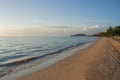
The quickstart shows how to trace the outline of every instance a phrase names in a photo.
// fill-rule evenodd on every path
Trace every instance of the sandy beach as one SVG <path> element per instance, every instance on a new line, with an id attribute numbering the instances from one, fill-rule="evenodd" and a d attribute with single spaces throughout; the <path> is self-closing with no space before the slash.
<path id="1" fill-rule="evenodd" d="M 85 49 L 81 50 L 77 52 L 71 56 L 49 67 L 39 71 L 32 73 L 28 75 L 26 75 L 16 80 L 120 80 L 120 47 L 120 42 L 117 41 L 110 38 L 102 38 L 90 46 Z"/>

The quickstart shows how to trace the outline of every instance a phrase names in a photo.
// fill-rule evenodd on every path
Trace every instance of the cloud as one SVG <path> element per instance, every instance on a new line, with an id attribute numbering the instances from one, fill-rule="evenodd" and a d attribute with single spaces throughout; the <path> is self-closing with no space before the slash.
<path id="1" fill-rule="evenodd" d="M 107 27 L 105 25 L 101 25 L 97 24 L 92 26 L 87 26 L 83 27 L 82 31 L 87 34 L 92 34 L 101 32 L 105 31 Z"/>
<path id="2" fill-rule="evenodd" d="M 100 25 L 96 24 L 98 25 L 90 26 L 86 26 L 82 28 L 84 29 L 81 29 L 85 32 L 93 29 L 97 29 L 100 28 Z"/>
<path id="3" fill-rule="evenodd" d="M 102 25 L 97 25 L 99 24 L 92 26 L 78 27 L 63 26 L 37 26 L 39 25 L 35 26 L 37 25 L 32 25 L 28 27 L 24 27 L 23 25 L 23 27 L 9 28 L 5 29 L 1 29 L 0 32 L 1 33 L 0 36 L 62 36 L 74 34 L 79 33 L 86 33 L 88 34 L 97 33 L 101 31 L 104 31 L 105 30 L 105 26 L 103 29 Z"/>
<path id="4" fill-rule="evenodd" d="M 99 25 L 95 25 L 94 28 L 99 28 L 101 26 Z"/>
<path id="5" fill-rule="evenodd" d="M 81 29 L 76 27 L 75 29 L 75 27 L 63 26 L 35 26 L 37 27 L 33 26 L 35 27 L 32 26 L 30 27 L 23 27 L 6 29 L 3 31 L 1 31 L 2 33 L 0 36 L 60 36 L 65 35 L 63 36 L 68 35 L 69 35 L 77 33 L 81 33 L 80 32 Z"/>
<path id="6" fill-rule="evenodd" d="M 100 32 L 104 32 L 107 28 L 107 26 L 103 25 L 97 25 L 99 24 L 92 26 L 88 31 L 87 33 L 92 34 L 99 33 Z"/>
<path id="7" fill-rule="evenodd" d="M 96 24 L 98 25 L 89 26 L 89 29 L 97 29 L 102 27 L 102 25 L 100 25 Z"/>
<path id="8" fill-rule="evenodd" d="M 83 31 L 87 31 L 87 27 L 83 27 Z"/>

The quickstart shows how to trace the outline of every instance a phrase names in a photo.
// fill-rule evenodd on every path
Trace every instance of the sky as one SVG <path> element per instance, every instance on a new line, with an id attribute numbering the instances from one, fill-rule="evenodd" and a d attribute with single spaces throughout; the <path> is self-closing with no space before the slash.
<path id="1" fill-rule="evenodd" d="M 93 34 L 96 33 L 103 31 L 105 31 L 108 26 L 113 26 L 120 25 L 120 0 L 0 0 L 0 36 L 61 36 L 74 34 L 79 33 Z"/>

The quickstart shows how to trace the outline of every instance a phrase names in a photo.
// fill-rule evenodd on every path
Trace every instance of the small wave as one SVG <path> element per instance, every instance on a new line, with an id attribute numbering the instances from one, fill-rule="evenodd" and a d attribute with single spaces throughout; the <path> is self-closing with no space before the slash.
<path id="1" fill-rule="evenodd" d="M 30 46 L 25 49 L 39 49 L 44 48 L 42 46 L 38 46 L 30 47 Z"/>
<path id="2" fill-rule="evenodd" d="M 80 43 L 76 45 L 72 45 L 65 48 L 63 48 L 51 53 L 48 53 L 40 56 L 34 56 L 34 57 L 23 58 L 23 59 L 21 59 L 4 64 L 1 64 L 0 66 L 15 66 L 15 65 L 20 65 L 32 61 L 33 60 L 41 59 L 47 56 L 54 55 L 54 54 L 59 54 L 62 53 L 64 51 L 68 50 L 74 47 L 76 47 L 86 43 Z M 16 56 L 16 57 L 20 57 L 20 56 Z M 21 56 L 24 56 L 24 55 L 21 55 Z M 39 51 L 39 50 L 36 50 Z M 34 51 L 33 52 L 34 52 Z M 15 57 L 15 56 L 14 57 Z"/>
<path id="3" fill-rule="evenodd" d="M 2 68 L 4 69 L 0 70 L 0 77 L 2 77 L 12 72 L 12 70 L 8 68 Z"/>
<path id="4" fill-rule="evenodd" d="M 2 53 L 0 53 L 0 54 L 4 54 L 16 51 L 17 50 L 5 50 L 7 51 L 2 51 Z"/>
<path id="5" fill-rule="evenodd" d="M 38 57 L 29 57 L 31 58 L 26 58 L 14 61 L 3 64 L 0 65 L 1 66 L 13 66 L 18 65 L 25 62 L 32 60 Z"/>
<path id="6" fill-rule="evenodd" d="M 4 62 L 10 60 L 8 61 L 13 60 L 18 58 L 28 56 L 26 55 L 16 55 L 14 56 L 8 56 L 1 58 L 0 57 L 0 62 Z"/>
<path id="7" fill-rule="evenodd" d="M 36 52 L 45 51 L 43 50 L 32 50 L 34 51 L 30 51 L 30 53 Z"/>

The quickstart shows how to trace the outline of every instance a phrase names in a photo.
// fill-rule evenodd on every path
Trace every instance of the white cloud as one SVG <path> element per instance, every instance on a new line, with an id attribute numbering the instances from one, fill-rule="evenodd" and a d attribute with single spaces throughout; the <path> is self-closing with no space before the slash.
<path id="1" fill-rule="evenodd" d="M 98 25 L 91 26 L 87 26 L 83 27 L 83 31 L 85 32 L 93 29 L 97 29 L 100 28 L 100 25 L 96 24 Z"/>
<path id="2" fill-rule="evenodd" d="M 1 35 L 0 33 L 0 36 L 54 36 L 61 35 L 59 36 L 65 35 L 69 35 L 79 33 L 85 33 L 89 34 L 90 33 L 94 33 L 99 32 L 105 30 L 105 26 L 104 28 L 104 30 L 102 26 L 97 24 L 98 25 L 90 26 L 86 26 L 82 28 L 83 27 L 77 27 L 63 26 L 43 26 L 33 25 L 25 27 L 24 26 L 22 27 L 18 26 L 20 27 L 9 28 L 11 27 L 7 28 L 0 27 L 2 28 L 0 31 Z"/>
<path id="3" fill-rule="evenodd" d="M 75 29 L 75 27 L 61 26 L 40 26 L 36 27 L 38 26 L 34 27 L 32 26 L 30 27 L 23 27 L 19 28 L 21 27 L 17 28 L 5 29 L 5 30 L 0 32 L 3 34 L 0 34 L 0 36 L 54 36 L 61 35 L 59 36 L 65 35 L 69 35 L 77 33 L 80 33 L 81 29 L 76 27 Z"/>
<path id="4" fill-rule="evenodd" d="M 91 34 L 93 34 L 105 31 L 107 27 L 104 25 L 96 24 L 98 25 L 90 26 L 89 25 L 88 29 L 86 33 Z"/>
<path id="5" fill-rule="evenodd" d="M 98 25 L 90 26 L 89 25 L 89 29 L 97 29 L 101 27 L 103 26 L 101 26 L 97 24 Z"/>
<path id="6" fill-rule="evenodd" d="M 87 27 L 83 27 L 83 31 L 87 31 Z"/>
<path id="7" fill-rule="evenodd" d="M 97 25 L 94 26 L 94 28 L 99 28 L 101 26 L 97 24 Z"/>
<path id="8" fill-rule="evenodd" d="M 99 28 L 99 25 L 95 25 L 95 28 Z"/>

